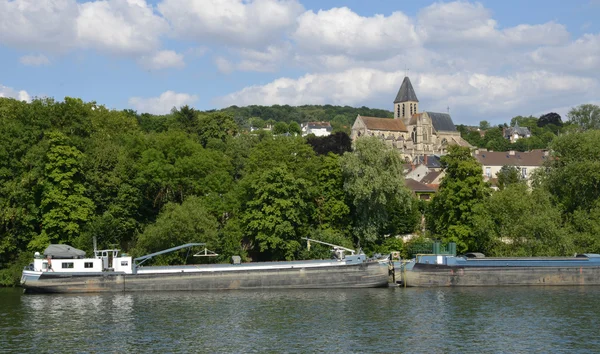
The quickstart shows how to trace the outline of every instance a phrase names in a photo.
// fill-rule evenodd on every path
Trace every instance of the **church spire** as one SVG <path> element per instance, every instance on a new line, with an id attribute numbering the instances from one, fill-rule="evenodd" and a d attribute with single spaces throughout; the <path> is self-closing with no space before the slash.
<path id="1" fill-rule="evenodd" d="M 415 92 L 408 76 L 405 76 L 401 86 L 395 99 L 393 103 L 414 102 L 419 102 L 416 96 Z"/>

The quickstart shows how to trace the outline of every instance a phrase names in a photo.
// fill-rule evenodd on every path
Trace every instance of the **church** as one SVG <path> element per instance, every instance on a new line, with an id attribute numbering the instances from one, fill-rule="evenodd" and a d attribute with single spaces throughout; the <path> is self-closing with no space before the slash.
<path id="1" fill-rule="evenodd" d="M 381 138 L 388 144 L 401 152 L 408 163 L 427 155 L 443 155 L 447 153 L 447 147 L 451 145 L 472 146 L 461 137 L 448 113 L 425 112 L 419 112 L 419 102 L 409 78 L 405 76 L 394 102 L 394 119 L 388 118 L 367 117 L 358 115 L 352 127 L 351 137 L 353 141 L 363 136 L 375 136 Z"/>

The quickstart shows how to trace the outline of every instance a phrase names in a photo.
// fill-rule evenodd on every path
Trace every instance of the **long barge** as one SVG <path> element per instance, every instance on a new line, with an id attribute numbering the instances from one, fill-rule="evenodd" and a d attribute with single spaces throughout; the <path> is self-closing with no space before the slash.
<path id="1" fill-rule="evenodd" d="M 157 255 L 203 244 L 194 243 L 180 246 L 134 259 L 130 256 L 119 254 L 119 250 L 96 250 L 94 258 L 84 258 L 85 252 L 73 248 L 67 245 L 51 245 L 44 253 L 43 257 L 37 252 L 34 261 L 22 271 L 21 285 L 28 293 L 74 293 L 164 291 L 198 291 L 244 289 L 344 288 L 363 288 L 388 286 L 388 259 L 368 259 L 364 253 L 354 254 L 355 251 L 340 247 L 334 248 L 335 259 L 282 262 L 269 262 L 199 265 L 161 266 L 142 266 L 143 262 Z M 346 255 L 344 251 L 351 251 L 351 255 Z"/>
<path id="2" fill-rule="evenodd" d="M 401 284 L 406 287 L 446 287 L 501 286 L 543 286 L 566 285 L 600 285 L 600 254 L 582 254 L 571 257 L 542 257 L 520 258 L 488 258 L 478 253 L 472 253 L 464 256 L 440 255 L 418 255 L 412 260 L 404 264 L 401 268 Z"/>

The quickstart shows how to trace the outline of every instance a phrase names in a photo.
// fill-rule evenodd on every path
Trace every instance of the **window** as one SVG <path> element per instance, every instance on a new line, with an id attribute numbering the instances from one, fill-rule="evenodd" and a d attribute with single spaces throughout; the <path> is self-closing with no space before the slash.
<path id="1" fill-rule="evenodd" d="M 405 115 L 405 104 L 402 104 L 402 117 L 406 116 Z"/>
<path id="2" fill-rule="evenodd" d="M 84 268 L 93 268 L 93 262 L 85 262 L 84 264 Z"/>
<path id="3" fill-rule="evenodd" d="M 522 178 L 525 179 L 527 178 L 527 168 L 522 168 Z"/>
<path id="4" fill-rule="evenodd" d="M 74 263 L 72 262 L 63 262 L 62 264 L 62 268 L 65 269 L 70 269 L 74 268 Z"/>
<path id="5" fill-rule="evenodd" d="M 121 261 L 121 266 L 128 266 L 128 261 Z"/>
<path id="6" fill-rule="evenodd" d="M 412 117 L 413 111 L 413 105 L 411 102 L 410 107 L 410 113 Z"/>
<path id="7" fill-rule="evenodd" d="M 485 169 L 485 173 L 488 178 L 491 178 L 491 167 L 486 167 Z"/>
<path id="8" fill-rule="evenodd" d="M 397 108 L 397 116 L 400 117 L 400 105 L 398 105 Z"/>

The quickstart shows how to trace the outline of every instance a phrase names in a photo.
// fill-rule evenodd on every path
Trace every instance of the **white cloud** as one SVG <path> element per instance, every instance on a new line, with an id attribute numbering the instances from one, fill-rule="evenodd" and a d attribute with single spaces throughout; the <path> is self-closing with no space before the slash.
<path id="1" fill-rule="evenodd" d="M 160 45 L 160 35 L 168 31 L 168 25 L 166 21 L 154 13 L 152 7 L 143 0 L 109 0 L 105 1 L 96 1 L 79 4 L 80 10 L 79 15 L 76 21 L 77 31 L 77 36 L 82 46 L 103 50 L 120 54 L 133 54 L 146 53 L 157 49 Z"/>
<path id="2" fill-rule="evenodd" d="M 177 37 L 189 39 L 201 42 L 210 42 L 249 48 L 261 47 L 278 40 L 295 25 L 296 17 L 303 11 L 303 7 L 295 0 L 204 0 L 200 1 L 192 0 L 164 0 L 157 5 L 159 10 L 171 24 Z"/>
<path id="3" fill-rule="evenodd" d="M 39 54 L 41 55 L 26 55 L 19 58 L 19 62 L 24 65 L 29 66 L 40 66 L 49 65 L 50 63 L 49 59 L 44 55 Z"/>
<path id="4" fill-rule="evenodd" d="M 589 98 L 591 93 L 596 92 L 600 86 L 599 80 L 576 76 L 562 75 L 544 71 L 532 71 L 503 76 L 497 76 L 478 73 L 436 74 L 413 75 L 411 79 L 416 92 L 421 101 L 420 110 L 445 111 L 447 105 L 451 106 L 455 123 L 475 124 L 483 116 L 492 121 L 509 117 L 515 111 L 527 114 L 542 110 L 550 104 L 562 104 L 566 105 L 575 100 Z M 250 86 L 218 99 L 217 103 L 222 106 L 260 104 L 268 105 L 279 104 L 299 105 L 304 104 L 333 104 L 357 106 L 364 105 L 391 109 L 393 100 L 405 73 L 398 71 L 388 72 L 366 68 L 356 68 L 337 73 L 307 74 L 297 79 L 279 78 L 265 85 Z"/>
<path id="5" fill-rule="evenodd" d="M 175 52 L 171 50 L 164 50 L 155 53 L 149 56 L 143 56 L 140 60 L 140 64 L 144 67 L 148 69 L 155 70 L 170 68 L 181 68 L 185 67 L 184 56 Z"/>
<path id="6" fill-rule="evenodd" d="M 11 98 L 18 99 L 16 100 L 29 102 L 31 101 L 31 97 L 27 91 L 23 90 L 17 91 L 14 89 L 10 87 L 4 86 L 0 84 L 0 97 Z"/>
<path id="7" fill-rule="evenodd" d="M 540 45 L 550 45 L 564 43 L 570 38 L 565 26 L 553 22 L 537 25 L 521 25 L 501 30 L 497 29 L 497 22 L 491 18 L 491 12 L 480 3 L 473 3 L 461 1 L 446 3 L 435 3 L 421 10 L 418 15 L 418 31 L 419 35 L 426 45 L 431 44 L 443 46 L 457 46 L 460 51 L 466 47 L 475 45 L 486 51 L 489 47 L 502 48 L 507 46 Z"/>
<path id="8" fill-rule="evenodd" d="M 170 90 L 162 93 L 160 96 L 147 98 L 137 97 L 131 97 L 128 101 L 129 105 L 133 106 L 138 111 L 146 113 L 159 114 L 165 114 L 170 112 L 173 107 L 179 108 L 184 105 L 191 105 L 199 99 L 196 95 L 192 95 L 185 93 L 178 93 Z"/>
<path id="9" fill-rule="evenodd" d="M 57 52 L 63 52 L 77 48 L 88 48 L 119 55 L 137 55 L 154 51 L 160 47 L 160 37 L 169 30 L 168 22 L 153 12 L 153 8 L 144 0 L 99 0 L 79 3 L 75 0 L 0 0 L 0 42 L 14 47 Z"/>
<path id="10" fill-rule="evenodd" d="M 75 20 L 78 14 L 78 6 L 75 0 L 16 0 L 12 1 L 0 0 L 0 43 L 20 48 L 28 48 L 53 51 L 64 51 L 73 47 L 76 41 L 75 26 Z"/>
<path id="11" fill-rule="evenodd" d="M 563 71 L 574 72 L 587 72 L 598 77 L 600 74 L 600 34 L 586 34 L 575 41 L 564 46 L 549 46 L 540 48 L 531 53 L 530 57 L 534 64 L 549 67 Z"/>
<path id="12" fill-rule="evenodd" d="M 235 67 L 233 63 L 227 59 L 221 56 L 219 56 L 213 59 L 217 68 L 219 72 L 226 74 L 229 74 L 234 71 Z"/>
<path id="13" fill-rule="evenodd" d="M 407 51 L 419 43 L 412 20 L 401 12 L 394 12 L 389 16 L 377 15 L 370 17 L 362 17 L 346 7 L 327 10 L 320 10 L 316 14 L 312 11 L 307 11 L 298 18 L 298 29 L 291 35 L 303 52 L 337 55 L 347 55 L 363 58 L 383 59 L 396 55 L 400 51 Z"/>

